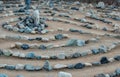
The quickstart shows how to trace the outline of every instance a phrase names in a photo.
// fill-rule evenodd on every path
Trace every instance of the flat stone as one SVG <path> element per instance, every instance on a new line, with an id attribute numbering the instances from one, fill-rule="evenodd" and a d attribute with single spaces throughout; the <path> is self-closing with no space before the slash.
<path id="1" fill-rule="evenodd" d="M 78 63 L 73 67 L 76 69 L 83 69 L 85 66 L 86 65 L 82 63 Z"/>
<path id="2" fill-rule="evenodd" d="M 102 64 L 99 62 L 92 62 L 93 67 L 94 66 L 98 66 Z"/>
<path id="3" fill-rule="evenodd" d="M 52 70 L 52 66 L 50 64 L 48 60 L 46 60 L 43 67 L 46 71 L 51 71 Z"/>
<path id="4" fill-rule="evenodd" d="M 116 75 L 119 76 L 120 74 L 120 68 L 119 68 L 115 70 Z"/>
<path id="5" fill-rule="evenodd" d="M 3 53 L 5 56 L 11 56 L 12 54 L 12 52 L 10 51 L 4 50 Z"/>
<path id="6" fill-rule="evenodd" d="M 26 55 L 27 60 L 28 59 L 34 59 L 35 58 L 35 54 L 32 52 L 28 53 Z"/>
<path id="7" fill-rule="evenodd" d="M 0 74 L 0 77 L 8 77 L 8 75 L 4 74 Z"/>
<path id="8" fill-rule="evenodd" d="M 61 34 L 57 34 L 56 36 L 55 34 L 55 39 L 57 40 L 61 40 L 65 37 Z"/>
<path id="9" fill-rule="evenodd" d="M 15 77 L 25 77 L 22 75 L 18 75 Z"/>
<path id="10" fill-rule="evenodd" d="M 65 59 L 65 53 L 61 53 L 56 57 L 59 59 Z"/>
<path id="11" fill-rule="evenodd" d="M 75 64 L 74 66 L 74 64 L 70 64 L 66 66 L 69 68 L 67 69 L 74 69 Z"/>
<path id="12" fill-rule="evenodd" d="M 24 69 L 24 65 L 22 64 L 17 64 L 15 67 L 16 70 L 23 70 Z"/>
<path id="13" fill-rule="evenodd" d="M 25 64 L 25 70 L 28 71 L 34 71 L 35 69 L 33 65 L 31 65 L 27 64 L 26 66 Z"/>
<path id="14" fill-rule="evenodd" d="M 56 64 L 54 67 L 54 69 L 62 69 L 67 67 L 67 65 L 60 64 Z"/>
<path id="15" fill-rule="evenodd" d="M 58 77 L 72 77 L 72 74 L 71 73 L 63 72 L 62 71 L 58 73 Z"/>
<path id="16" fill-rule="evenodd" d="M 114 57 L 115 60 L 120 61 L 120 55 L 118 55 Z"/>
<path id="17" fill-rule="evenodd" d="M 20 53 L 21 52 L 14 52 L 13 51 L 12 56 L 17 57 L 19 57 Z"/>
<path id="18" fill-rule="evenodd" d="M 23 53 L 20 53 L 19 56 L 21 58 L 25 58 L 27 56 Z"/>
<path id="19" fill-rule="evenodd" d="M 15 66 L 13 65 L 7 65 L 6 64 L 5 69 L 10 70 L 15 70 Z"/>
<path id="20" fill-rule="evenodd" d="M 24 50 L 26 50 L 30 48 L 28 44 L 24 44 L 20 46 L 22 47 L 21 48 Z"/>

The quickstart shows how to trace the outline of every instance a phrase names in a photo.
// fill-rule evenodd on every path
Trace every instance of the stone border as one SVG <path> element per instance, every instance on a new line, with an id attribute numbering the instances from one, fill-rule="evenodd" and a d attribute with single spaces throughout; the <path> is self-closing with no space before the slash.
<path id="1" fill-rule="evenodd" d="M 90 67 L 104 65 L 105 64 L 112 63 L 116 61 L 118 61 L 119 63 L 120 59 L 120 55 L 117 55 L 111 58 L 108 58 L 104 56 L 105 57 L 101 57 L 100 61 L 98 61 L 87 63 L 88 62 L 82 63 L 81 62 L 79 63 L 80 62 L 73 64 L 67 64 L 69 65 L 63 64 L 57 64 L 53 66 L 52 67 L 50 63 L 47 59 L 45 62 L 43 66 L 42 67 L 40 66 L 36 66 L 29 64 L 24 65 L 24 64 L 11 65 L 5 64 L 0 64 L 0 68 L 2 69 L 11 70 L 17 70 L 15 71 L 19 70 L 34 71 L 39 71 L 43 70 L 50 71 L 54 70 L 69 69 L 82 69 L 86 67 Z"/>
<path id="2" fill-rule="evenodd" d="M 102 45 L 102 46 L 99 47 L 94 49 L 94 48 L 87 51 L 81 52 L 74 52 L 76 53 L 66 55 L 65 53 L 61 53 L 57 55 L 49 56 L 41 55 L 37 55 L 33 52 L 30 52 L 26 54 L 22 53 L 21 53 L 18 51 L 14 52 L 11 50 L 0 49 L 0 56 L 11 57 L 16 57 L 22 59 L 29 59 L 44 60 L 51 60 L 49 59 L 54 60 L 60 60 L 69 59 L 82 57 L 90 55 L 96 55 L 102 53 L 106 53 L 111 51 L 120 45 L 120 43 L 116 42 L 118 43 L 114 43 L 107 47 Z"/>

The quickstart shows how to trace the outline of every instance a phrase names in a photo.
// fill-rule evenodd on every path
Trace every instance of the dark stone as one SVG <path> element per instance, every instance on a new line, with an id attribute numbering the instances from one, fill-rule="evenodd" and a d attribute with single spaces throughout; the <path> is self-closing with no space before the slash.
<path id="1" fill-rule="evenodd" d="M 55 39 L 60 40 L 61 40 L 65 37 L 61 34 L 57 34 L 56 36 L 55 34 Z"/>
<path id="2" fill-rule="evenodd" d="M 51 71 L 52 70 L 52 66 L 50 64 L 48 60 L 47 60 L 44 65 L 43 68 L 44 69 L 47 71 Z"/>
<path id="3" fill-rule="evenodd" d="M 35 39 L 39 41 L 43 39 L 41 37 L 37 37 L 37 38 Z"/>
<path id="4" fill-rule="evenodd" d="M 70 32 L 79 32 L 79 30 L 73 29 L 69 29 Z"/>
<path id="5" fill-rule="evenodd" d="M 3 54 L 2 50 L 0 50 L 0 56 L 4 55 Z"/>
<path id="6" fill-rule="evenodd" d="M 76 69 L 81 69 L 85 67 L 85 64 L 81 63 L 77 63 L 74 67 Z"/>
<path id="7" fill-rule="evenodd" d="M 68 67 L 68 69 L 74 69 L 74 66 L 76 65 L 70 64 L 66 67 Z"/>
<path id="8" fill-rule="evenodd" d="M 44 45 L 40 45 L 39 49 L 46 50 L 48 48 Z"/>
<path id="9" fill-rule="evenodd" d="M 103 53 L 107 52 L 107 47 L 102 45 L 101 47 L 100 45 L 99 51 Z"/>
<path id="10" fill-rule="evenodd" d="M 31 53 L 26 54 L 26 58 L 29 59 L 34 59 L 35 58 L 35 54 L 33 52 L 29 52 Z"/>
<path id="11" fill-rule="evenodd" d="M 71 7 L 72 10 L 77 10 L 78 12 L 79 8 L 75 7 Z"/>
<path id="12" fill-rule="evenodd" d="M 13 65 L 8 65 L 4 67 L 6 68 L 4 69 L 11 70 L 15 70 L 15 66 Z"/>
<path id="13" fill-rule="evenodd" d="M 109 61 L 107 57 L 102 57 L 100 61 L 102 63 L 100 64 L 105 64 L 109 63 Z"/>
<path id="14" fill-rule="evenodd" d="M 73 58 L 77 58 L 81 56 L 80 53 L 74 53 L 72 57 Z"/>
<path id="15" fill-rule="evenodd" d="M 30 48 L 28 44 L 24 44 L 20 47 L 24 50 L 26 50 Z"/>
<path id="16" fill-rule="evenodd" d="M 55 59 L 53 60 L 57 59 L 57 56 L 50 56 L 50 59 Z"/>
<path id="17" fill-rule="evenodd" d="M 41 56 L 36 56 L 36 59 L 39 60 L 41 59 Z"/>
<path id="18" fill-rule="evenodd" d="M 35 69 L 35 67 L 31 65 L 27 64 L 26 66 L 25 64 L 25 70 L 28 71 L 34 71 Z"/>
<path id="19" fill-rule="evenodd" d="M 118 55 L 114 57 L 115 60 L 120 61 L 120 55 Z"/>
<path id="20" fill-rule="evenodd" d="M 93 49 L 91 50 L 93 54 L 98 54 L 99 52 L 99 50 L 97 49 Z"/>

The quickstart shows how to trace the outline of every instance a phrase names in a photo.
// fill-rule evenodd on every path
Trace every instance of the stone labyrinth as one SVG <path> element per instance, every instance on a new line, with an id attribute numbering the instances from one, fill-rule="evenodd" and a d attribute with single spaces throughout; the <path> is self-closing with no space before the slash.
<path id="1" fill-rule="evenodd" d="M 40 13 L 40 17 L 39 24 L 35 25 L 32 16 L 33 9 L 30 9 L 30 13 L 29 15 L 24 13 L 25 12 L 14 12 L 12 7 L 7 8 L 7 13 L 5 9 L 2 13 L 0 13 L 0 45 L 0 73 L 7 75 L 10 77 L 46 77 L 72 77 L 86 77 L 119 77 L 120 75 L 120 19 L 120 8 L 112 8 L 108 6 L 105 7 L 107 8 L 97 8 L 91 4 L 76 4 L 76 2 L 72 2 L 72 4 L 70 4 L 66 2 L 63 2 L 65 3 L 61 6 L 60 6 L 56 3 L 53 9 L 50 8 L 46 5 L 41 6 L 37 6 L 39 9 Z M 70 76 L 58 76 L 58 75 L 60 71 L 65 72 Z M 2 74 L 0 74 L 0 77 L 8 77 L 6 76 L 2 76 Z M 21 7 L 19 7 L 13 6 L 18 9 Z M 36 6 L 35 4 L 34 7 Z"/>

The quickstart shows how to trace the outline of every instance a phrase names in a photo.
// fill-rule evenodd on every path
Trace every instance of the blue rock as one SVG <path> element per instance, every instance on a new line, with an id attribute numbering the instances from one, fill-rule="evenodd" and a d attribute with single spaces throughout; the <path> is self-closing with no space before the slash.
<path id="1" fill-rule="evenodd" d="M 48 48 L 44 45 L 40 45 L 39 49 L 46 50 Z"/>
<path id="2" fill-rule="evenodd" d="M 75 7 L 71 7 L 72 10 L 77 10 L 78 12 L 79 8 Z"/>
<path id="3" fill-rule="evenodd" d="M 31 53 L 26 54 L 26 58 L 29 59 L 34 59 L 35 58 L 35 54 L 33 52 L 29 52 Z"/>
<path id="4" fill-rule="evenodd" d="M 22 75 L 18 75 L 15 77 L 25 77 Z"/>
<path id="5" fill-rule="evenodd" d="M 53 60 L 57 59 L 57 56 L 50 56 L 50 59 L 55 59 Z"/>
<path id="6" fill-rule="evenodd" d="M 19 32 L 23 33 L 24 31 L 24 29 L 19 29 Z"/>
<path id="7" fill-rule="evenodd" d="M 28 71 L 34 71 L 35 69 L 35 67 L 31 65 L 27 64 L 26 66 L 25 64 L 25 70 Z"/>
<path id="8" fill-rule="evenodd" d="M 74 53 L 72 57 L 73 58 L 77 58 L 81 56 L 81 54 L 79 53 Z"/>
<path id="9" fill-rule="evenodd" d="M 77 63 L 74 67 L 76 69 L 81 69 L 85 67 L 85 64 L 81 63 Z"/>
<path id="10" fill-rule="evenodd" d="M 26 50 L 30 48 L 28 44 L 24 44 L 20 47 L 24 50 Z"/>
<path id="11" fill-rule="evenodd" d="M 109 61 L 107 57 L 102 57 L 100 61 L 102 63 L 100 64 L 105 64 L 109 63 Z"/>
<path id="12" fill-rule="evenodd" d="M 40 71 L 42 68 L 39 66 L 35 66 L 34 69 L 35 67 L 35 71 Z"/>
<path id="13" fill-rule="evenodd" d="M 120 55 L 118 55 L 114 57 L 115 60 L 120 61 Z"/>
<path id="14" fill-rule="evenodd" d="M 6 68 L 4 69 L 11 70 L 15 70 L 15 66 L 13 65 L 8 65 L 4 67 Z"/>
<path id="15" fill-rule="evenodd" d="M 99 75 L 95 76 L 96 77 L 106 77 L 105 74 L 97 74 Z"/>
<path id="16" fill-rule="evenodd" d="M 9 77 L 5 74 L 0 74 L 0 77 Z"/>
<path id="17" fill-rule="evenodd" d="M 70 64 L 66 66 L 69 68 L 67 69 L 74 69 L 74 66 L 76 65 Z"/>
<path id="18" fill-rule="evenodd" d="M 61 40 L 65 37 L 61 34 L 57 34 L 56 36 L 55 34 L 55 39 L 60 40 Z"/>
<path id="19" fill-rule="evenodd" d="M 33 30 L 28 27 L 25 27 L 25 28 L 24 32 L 27 33 L 31 33 L 32 31 Z"/>
<path id="20" fill-rule="evenodd" d="M 40 41 L 41 39 L 42 41 L 42 37 L 36 37 L 36 40 Z"/>
<path id="21" fill-rule="evenodd" d="M 119 68 L 115 70 L 116 75 L 119 76 L 120 76 L 120 68 Z"/>
<path id="22" fill-rule="evenodd" d="M 97 49 L 92 49 L 92 53 L 94 54 L 98 54 L 99 52 L 99 50 Z"/>
<path id="23" fill-rule="evenodd" d="M 83 40 L 77 40 L 77 46 L 84 46 L 85 45 L 85 41 Z"/>
<path id="24" fill-rule="evenodd" d="M 73 29 L 69 29 L 70 32 L 79 32 L 79 30 Z"/>

